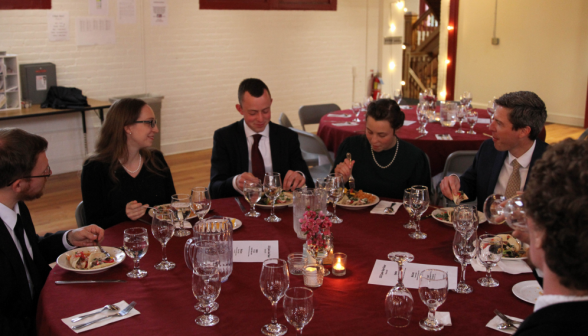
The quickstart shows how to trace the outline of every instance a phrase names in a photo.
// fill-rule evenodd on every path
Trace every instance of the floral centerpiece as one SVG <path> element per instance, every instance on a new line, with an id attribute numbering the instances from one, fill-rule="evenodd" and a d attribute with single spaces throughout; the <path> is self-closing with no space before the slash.
<path id="1" fill-rule="evenodd" d="M 326 257 L 329 251 L 331 244 L 331 228 L 332 224 L 330 219 L 321 211 L 317 213 L 316 211 L 308 210 L 304 212 L 303 217 L 299 220 L 301 224 L 301 230 L 306 236 L 306 247 L 308 252 L 315 258 L 322 260 L 322 258 Z"/>

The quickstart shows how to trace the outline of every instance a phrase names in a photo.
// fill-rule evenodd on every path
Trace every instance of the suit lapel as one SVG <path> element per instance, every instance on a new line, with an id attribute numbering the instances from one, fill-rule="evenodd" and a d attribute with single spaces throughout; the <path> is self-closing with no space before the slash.
<path id="1" fill-rule="evenodd" d="M 497 151 L 496 152 L 494 163 L 492 168 L 489 182 L 488 186 L 487 195 L 493 194 L 494 193 L 494 189 L 498 180 L 499 175 L 507 155 L 508 155 L 508 151 L 501 152 Z"/>
<path id="2" fill-rule="evenodd" d="M 25 269 L 24 263 L 10 234 L 4 222 L 0 218 L 0 248 L 6 256 L 12 270 L 9 274 L 12 273 L 16 277 L 16 281 L 19 285 L 19 290 L 26 291 L 26 295 L 20 295 L 20 297 L 30 300 L 30 304 L 32 304 L 32 300 Z"/>
<path id="3" fill-rule="evenodd" d="M 243 172 L 247 172 L 249 169 L 249 155 L 246 135 L 244 129 L 244 118 L 239 123 L 237 129 L 237 145 L 239 158 L 238 159 L 239 168 L 238 171 Z"/>
<path id="4" fill-rule="evenodd" d="M 272 164 L 273 172 L 278 172 L 278 173 L 282 171 L 281 161 L 280 151 L 280 141 L 279 132 L 275 124 L 271 122 L 269 124 L 270 130 L 269 128 L 270 138 L 270 145 L 272 160 Z M 282 180 L 284 177 L 282 175 Z"/>
<path id="5" fill-rule="evenodd" d="M 542 143 L 539 143 L 539 140 L 537 140 L 534 151 L 533 152 L 527 175 L 525 182 L 524 189 L 526 189 L 527 184 L 531 175 L 531 170 L 536 160 L 540 159 L 545 151 L 546 144 Z"/>

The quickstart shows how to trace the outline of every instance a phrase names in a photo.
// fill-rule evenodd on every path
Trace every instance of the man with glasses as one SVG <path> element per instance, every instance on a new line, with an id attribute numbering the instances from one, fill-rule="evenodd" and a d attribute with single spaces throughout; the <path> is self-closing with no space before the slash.
<path id="1" fill-rule="evenodd" d="M 40 292 L 50 271 L 48 263 L 54 261 L 62 253 L 77 246 L 93 246 L 96 240 L 103 240 L 104 230 L 94 225 L 65 232 L 59 232 L 41 237 L 37 235 L 28 209 L 24 202 L 36 199 L 42 196 L 46 180 L 52 174 L 46 154 L 47 140 L 19 129 L 7 128 L 0 130 L 0 287 L 0 335 L 36 335 L 36 307 Z"/>

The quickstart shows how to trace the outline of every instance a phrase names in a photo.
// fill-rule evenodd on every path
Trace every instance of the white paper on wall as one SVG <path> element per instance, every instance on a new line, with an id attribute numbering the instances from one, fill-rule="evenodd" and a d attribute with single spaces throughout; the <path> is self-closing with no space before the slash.
<path id="1" fill-rule="evenodd" d="M 76 20 L 76 41 L 77 45 L 90 45 L 111 44 L 115 44 L 116 40 L 114 24 L 114 19 L 105 17 L 78 17 Z"/>
<path id="2" fill-rule="evenodd" d="M 88 0 L 89 10 L 89 15 L 94 16 L 108 16 L 109 13 L 108 8 L 108 1 L 110 0 Z"/>
<path id="3" fill-rule="evenodd" d="M 167 0 L 151 0 L 151 25 L 168 25 L 168 5 Z"/>
<path id="4" fill-rule="evenodd" d="M 69 40 L 69 11 L 47 11 L 48 25 L 48 37 L 49 41 L 60 41 Z"/>
<path id="5" fill-rule="evenodd" d="M 136 6 L 136 0 L 117 0 L 117 16 L 119 24 L 135 24 L 136 22 L 137 11 Z"/>

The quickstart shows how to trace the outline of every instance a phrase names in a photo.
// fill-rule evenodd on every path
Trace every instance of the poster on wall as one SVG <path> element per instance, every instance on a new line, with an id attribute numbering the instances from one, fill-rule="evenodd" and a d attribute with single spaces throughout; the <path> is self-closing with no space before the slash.
<path id="1" fill-rule="evenodd" d="M 119 24 L 136 24 L 136 0 L 117 0 L 117 18 Z"/>
<path id="2" fill-rule="evenodd" d="M 81 46 L 88 45 L 115 44 L 116 40 L 114 24 L 114 18 L 98 17 L 78 17 L 76 20 L 76 43 Z"/>
<path id="3" fill-rule="evenodd" d="M 108 0 L 88 0 L 89 8 L 89 15 L 94 16 L 108 16 L 109 11 L 108 10 Z"/>
<path id="4" fill-rule="evenodd" d="M 58 41 L 64 41 L 69 40 L 69 11 L 47 11 L 48 33 L 48 39 L 53 42 Z"/>
<path id="5" fill-rule="evenodd" d="M 151 0 L 151 25 L 168 25 L 168 5 L 167 0 Z"/>

